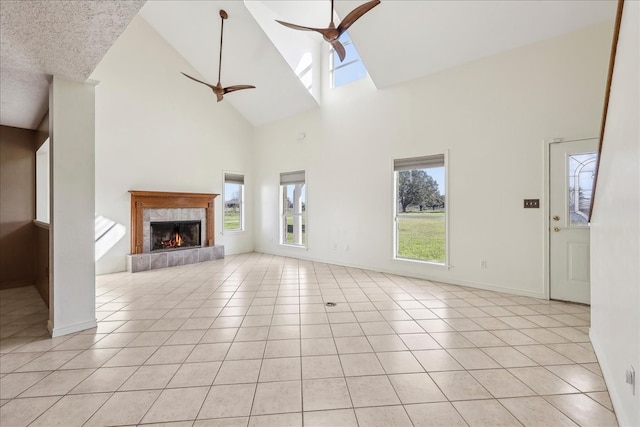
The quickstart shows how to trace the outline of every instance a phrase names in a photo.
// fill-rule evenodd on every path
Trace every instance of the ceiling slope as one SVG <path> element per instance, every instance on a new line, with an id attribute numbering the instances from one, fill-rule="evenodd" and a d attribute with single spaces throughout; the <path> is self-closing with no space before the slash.
<path id="1" fill-rule="evenodd" d="M 225 99 L 256 127 L 315 108 L 319 105 L 299 80 L 287 62 L 292 63 L 316 40 L 319 46 L 326 47 L 320 36 L 291 30 L 276 37 L 288 45 L 275 47 L 262 28 L 273 23 L 258 23 L 245 4 L 258 3 L 271 10 L 285 21 L 320 27 L 326 25 L 331 3 L 327 0 L 165 1 L 148 1 L 142 8 L 143 0 L 95 1 L 2 0 L 0 32 L 1 47 L 0 124 L 34 129 L 47 109 L 48 76 L 55 74 L 72 80 L 85 81 L 137 11 L 180 54 L 195 68 L 201 78 L 213 84 L 217 83 L 220 24 L 219 9 L 225 9 L 230 16 L 225 25 L 222 77 L 222 85 L 251 84 L 258 88 L 230 94 Z M 382 0 L 381 4 L 372 10 L 350 28 L 349 33 L 376 87 L 384 88 L 532 43 L 581 29 L 615 17 L 616 2 L 612 0 L 526 0 L 514 1 Z M 366 0 L 336 0 L 335 7 L 338 20 Z M 179 75 L 180 69 L 175 72 L 187 84 L 197 84 Z"/>
<path id="2" fill-rule="evenodd" d="M 357 22 L 349 32 L 376 87 L 383 88 L 536 42 L 572 32 L 607 20 L 614 21 L 617 2 L 608 0 L 523 0 L 513 1 L 491 0 L 475 1 L 427 0 L 383 0 L 381 4 Z M 341 17 L 364 1 L 336 1 L 336 11 Z"/>
<path id="3" fill-rule="evenodd" d="M 228 94 L 222 102 L 228 102 L 256 127 L 318 107 L 317 102 L 306 89 L 255 20 L 242 1 L 148 1 L 139 13 L 155 30 L 195 68 L 203 79 L 212 84 L 217 84 L 220 29 L 219 9 L 224 9 L 230 17 L 225 21 L 221 82 L 224 87 L 239 84 L 255 85 L 255 89 Z M 184 78 L 185 84 L 197 84 Z"/>

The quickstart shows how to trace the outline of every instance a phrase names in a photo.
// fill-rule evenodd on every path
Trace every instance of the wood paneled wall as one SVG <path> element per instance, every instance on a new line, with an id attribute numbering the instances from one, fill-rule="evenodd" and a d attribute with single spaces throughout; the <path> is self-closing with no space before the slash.
<path id="1" fill-rule="evenodd" d="M 35 283 L 35 226 L 33 222 L 35 215 L 35 162 L 34 147 L 36 139 L 36 131 L 0 126 L 0 289 L 30 285 Z"/>
<path id="2" fill-rule="evenodd" d="M 36 248 L 35 261 L 35 285 L 39 293 L 48 307 L 49 305 L 49 228 L 36 227 L 35 236 L 36 234 L 36 240 L 35 244 Z"/>

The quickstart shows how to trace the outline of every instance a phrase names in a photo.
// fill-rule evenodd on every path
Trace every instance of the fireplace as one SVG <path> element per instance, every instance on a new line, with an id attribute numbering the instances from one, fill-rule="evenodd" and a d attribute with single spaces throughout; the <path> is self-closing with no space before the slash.
<path id="1" fill-rule="evenodd" d="M 127 257 L 127 270 L 131 272 L 147 271 L 162 268 L 178 266 L 224 258 L 224 246 L 214 244 L 214 199 L 219 195 L 208 193 L 188 193 L 141 191 L 131 190 L 131 252 Z"/>
<path id="2" fill-rule="evenodd" d="M 201 246 L 201 221 L 174 221 L 150 222 L 150 251 L 153 252 L 164 250 L 182 249 L 192 247 L 197 247 Z"/>
<path id="3" fill-rule="evenodd" d="M 131 254 L 151 253 L 150 222 L 172 222 L 202 220 L 200 245 L 204 248 L 214 246 L 214 200 L 217 194 L 197 193 L 178 193 L 143 191 L 130 191 L 131 195 Z"/>

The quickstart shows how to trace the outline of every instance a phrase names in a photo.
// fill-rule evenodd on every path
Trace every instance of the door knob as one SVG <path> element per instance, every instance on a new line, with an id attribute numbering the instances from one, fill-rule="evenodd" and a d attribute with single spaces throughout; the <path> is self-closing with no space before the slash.
<path id="1" fill-rule="evenodd" d="M 557 215 L 556 214 L 553 218 L 553 220 L 558 221 L 560 220 L 560 217 Z"/>
<path id="2" fill-rule="evenodd" d="M 560 228 L 559 227 L 555 227 L 553 228 L 554 232 L 559 232 L 560 230 Z"/>

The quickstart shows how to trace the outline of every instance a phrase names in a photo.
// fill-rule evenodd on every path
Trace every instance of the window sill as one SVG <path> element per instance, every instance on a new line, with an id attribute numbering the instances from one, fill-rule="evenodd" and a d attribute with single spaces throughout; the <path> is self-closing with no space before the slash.
<path id="1" fill-rule="evenodd" d="M 49 230 L 50 226 L 50 223 L 41 221 L 39 220 L 33 220 L 34 225 L 38 226 L 37 227 Z"/>
<path id="2" fill-rule="evenodd" d="M 226 236 L 230 236 L 242 234 L 246 231 L 242 229 L 239 230 L 226 230 L 221 233 L 222 235 Z"/>
<path id="3" fill-rule="evenodd" d="M 452 267 L 445 263 L 440 263 L 432 261 L 426 261 L 407 258 L 393 257 L 393 262 L 411 263 L 423 265 L 435 268 L 448 270 Z"/>
<path id="4" fill-rule="evenodd" d="M 282 244 L 281 242 L 280 246 L 282 247 L 298 249 L 306 250 L 308 249 L 307 246 L 302 245 L 286 244 Z"/>

